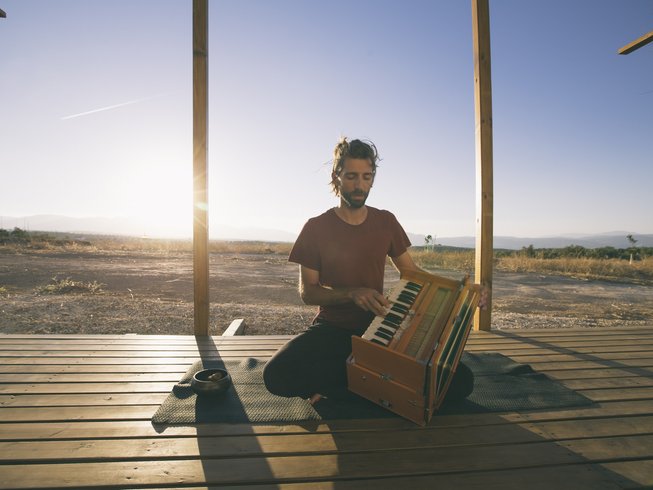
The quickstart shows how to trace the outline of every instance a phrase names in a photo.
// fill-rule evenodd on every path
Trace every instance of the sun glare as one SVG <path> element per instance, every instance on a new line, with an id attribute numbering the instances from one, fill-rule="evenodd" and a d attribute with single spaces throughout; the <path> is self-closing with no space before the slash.
<path id="1" fill-rule="evenodd" d="M 146 236 L 175 238 L 180 237 L 190 237 L 192 228 L 192 189 L 191 178 L 181 169 L 175 172 L 168 169 L 164 169 L 153 174 L 147 173 L 142 169 L 130 175 L 129 195 L 127 199 L 129 205 L 126 214 L 142 231 L 138 229 L 138 234 Z"/>

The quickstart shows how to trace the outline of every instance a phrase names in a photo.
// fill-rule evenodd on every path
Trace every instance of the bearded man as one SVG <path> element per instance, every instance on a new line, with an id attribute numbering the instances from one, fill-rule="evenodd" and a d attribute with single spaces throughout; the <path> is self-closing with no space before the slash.
<path id="1" fill-rule="evenodd" d="M 299 396 L 315 403 L 325 396 L 338 399 L 349 395 L 347 388 L 346 360 L 351 353 L 351 336 L 363 334 L 376 315 L 385 316 L 390 303 L 383 293 L 386 258 L 389 257 L 398 271 L 420 270 L 407 251 L 411 244 L 403 228 L 391 212 L 368 206 L 366 202 L 376 176 L 378 153 L 373 143 L 356 139 L 349 141 L 343 137 L 335 147 L 331 177 L 331 187 L 339 201 L 337 206 L 307 221 L 291 251 L 289 261 L 299 264 L 299 292 L 304 303 L 318 306 L 318 312 L 309 328 L 282 347 L 265 366 L 263 374 L 266 387 L 271 393 L 286 397 Z M 465 398 L 473 389 L 473 373 L 460 362 L 446 398 Z"/>

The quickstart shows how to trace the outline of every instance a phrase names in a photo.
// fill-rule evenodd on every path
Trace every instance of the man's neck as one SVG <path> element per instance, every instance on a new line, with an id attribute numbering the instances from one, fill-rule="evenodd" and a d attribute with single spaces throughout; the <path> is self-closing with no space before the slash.
<path id="1" fill-rule="evenodd" d="M 359 208 L 353 208 L 344 203 L 342 201 L 338 207 L 334 208 L 336 213 L 338 217 L 347 223 L 353 225 L 357 225 L 362 224 L 366 220 L 368 213 L 367 206 L 363 206 Z"/>

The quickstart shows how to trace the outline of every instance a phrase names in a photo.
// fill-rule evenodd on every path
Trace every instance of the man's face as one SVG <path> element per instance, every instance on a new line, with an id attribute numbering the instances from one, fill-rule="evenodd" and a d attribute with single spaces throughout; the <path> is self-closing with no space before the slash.
<path id="1" fill-rule="evenodd" d="M 346 158 L 342 170 L 338 176 L 340 196 L 342 201 L 350 208 L 361 208 L 365 203 L 368 196 L 374 180 L 374 172 L 371 162 L 367 159 Z"/>

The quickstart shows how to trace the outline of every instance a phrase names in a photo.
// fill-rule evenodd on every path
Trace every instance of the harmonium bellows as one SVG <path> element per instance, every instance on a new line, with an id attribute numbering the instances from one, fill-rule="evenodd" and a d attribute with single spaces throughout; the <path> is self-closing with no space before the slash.
<path id="1" fill-rule="evenodd" d="M 406 271 L 387 296 L 392 304 L 384 318 L 377 315 L 362 337 L 352 336 L 352 353 L 347 362 L 348 387 L 353 392 L 421 425 L 425 425 L 442 404 L 461 356 L 472 325 L 472 321 L 480 296 L 480 286 L 471 284 L 468 277 L 460 281 L 419 271 Z"/>

